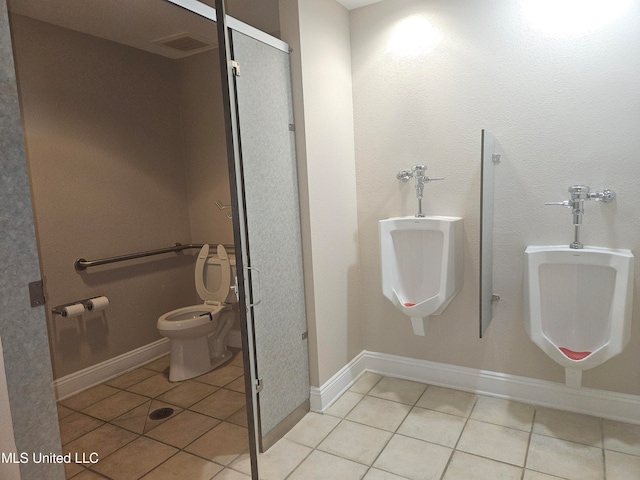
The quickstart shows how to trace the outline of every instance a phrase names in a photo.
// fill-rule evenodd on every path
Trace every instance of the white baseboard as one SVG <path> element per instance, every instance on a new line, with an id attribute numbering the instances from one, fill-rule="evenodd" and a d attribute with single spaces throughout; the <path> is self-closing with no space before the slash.
<path id="1" fill-rule="evenodd" d="M 169 341 L 166 337 L 157 341 L 121 355 L 56 380 L 54 386 L 57 400 L 61 400 L 134 369 L 169 353 Z M 229 333 L 228 346 L 236 348 L 242 348 L 241 330 L 231 330 Z"/>
<path id="2" fill-rule="evenodd" d="M 368 352 L 364 351 L 359 354 L 339 371 L 332 378 L 319 388 L 315 387 L 311 387 L 310 392 L 310 410 L 317 412 L 323 412 L 335 402 L 366 370 L 366 355 Z"/>
<path id="3" fill-rule="evenodd" d="M 311 387 L 311 410 L 319 412 L 324 411 L 366 371 L 409 380 L 491 396 L 503 398 L 530 404 L 590 415 L 625 422 L 640 424 L 640 396 L 631 395 L 587 388 L 573 389 L 562 384 L 495 372 L 481 370 L 374 352 L 363 351 L 323 385 L 319 388 Z"/>
<path id="4" fill-rule="evenodd" d="M 74 373 L 66 376 L 54 381 L 54 386 L 57 400 L 61 400 L 129 371 L 169 353 L 169 341 L 166 337 L 157 341 L 121 355 Z"/>

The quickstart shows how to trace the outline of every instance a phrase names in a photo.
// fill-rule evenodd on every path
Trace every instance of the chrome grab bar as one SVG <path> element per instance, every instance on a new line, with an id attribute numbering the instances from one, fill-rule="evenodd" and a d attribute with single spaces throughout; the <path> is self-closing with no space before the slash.
<path id="1" fill-rule="evenodd" d="M 74 268 L 78 271 L 83 271 L 90 267 L 91 267 L 124 261 L 166 253 L 177 252 L 188 249 L 201 249 L 204 244 L 184 244 L 176 243 L 174 246 L 165 248 L 130 254 L 123 255 L 95 260 L 88 260 L 81 258 L 74 261 Z M 233 251 L 235 247 L 232 245 L 224 245 L 226 249 Z"/>

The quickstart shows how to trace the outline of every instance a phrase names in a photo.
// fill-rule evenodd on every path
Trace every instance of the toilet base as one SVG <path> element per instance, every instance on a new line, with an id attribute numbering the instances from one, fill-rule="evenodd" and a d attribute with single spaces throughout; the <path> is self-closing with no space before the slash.
<path id="1" fill-rule="evenodd" d="M 212 366 L 211 368 L 212 370 L 222 365 L 228 361 L 232 356 L 232 352 L 228 350 L 226 350 L 223 354 L 219 356 L 212 359 Z"/>
<path id="2" fill-rule="evenodd" d="M 210 352 L 209 341 L 207 337 L 191 339 L 187 338 L 175 339 L 171 339 L 170 346 L 170 354 L 169 381 L 174 382 L 190 379 L 207 373 L 222 365 L 231 358 L 232 353 L 228 350 L 212 358 Z"/>

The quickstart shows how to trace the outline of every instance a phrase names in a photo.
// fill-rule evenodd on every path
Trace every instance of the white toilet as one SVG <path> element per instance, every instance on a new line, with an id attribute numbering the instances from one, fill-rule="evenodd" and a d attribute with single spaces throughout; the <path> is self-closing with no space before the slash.
<path id="1" fill-rule="evenodd" d="M 414 334 L 424 336 L 429 315 L 438 315 L 445 309 L 462 286 L 464 269 L 462 240 L 463 234 L 463 221 L 461 217 L 430 216 L 426 217 L 398 217 L 379 221 L 382 286 L 383 294 L 404 314 L 410 317 Z"/>
<path id="2" fill-rule="evenodd" d="M 525 252 L 524 288 L 525 328 L 532 341 L 556 362 L 565 367 L 565 381 L 568 387 L 580 388 L 582 371 L 599 365 L 621 352 L 629 341 L 632 311 L 634 257 L 630 250 L 589 247 L 576 249 L 565 246 L 528 246 Z"/>
<path id="3" fill-rule="evenodd" d="M 157 322 L 157 327 L 161 335 L 170 339 L 170 364 L 169 381 L 180 381 L 195 377 L 211 371 L 225 362 L 232 356 L 227 349 L 227 339 L 235 318 L 232 304 L 237 302 L 235 287 L 235 256 L 228 255 L 223 245 L 218 245 L 216 254 L 209 254 L 209 245 L 205 244 L 198 255 L 195 270 L 195 282 L 197 291 L 204 304 L 179 308 L 162 315 Z"/>

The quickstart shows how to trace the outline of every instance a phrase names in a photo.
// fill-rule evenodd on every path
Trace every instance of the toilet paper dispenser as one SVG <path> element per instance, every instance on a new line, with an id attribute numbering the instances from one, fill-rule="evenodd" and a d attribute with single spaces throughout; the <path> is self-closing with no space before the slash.
<path id="1" fill-rule="evenodd" d="M 109 304 L 109 299 L 105 296 L 96 296 L 56 306 L 51 310 L 54 315 L 59 315 L 64 317 L 80 315 L 88 311 L 91 312 L 95 312 L 103 310 L 107 308 Z"/>

